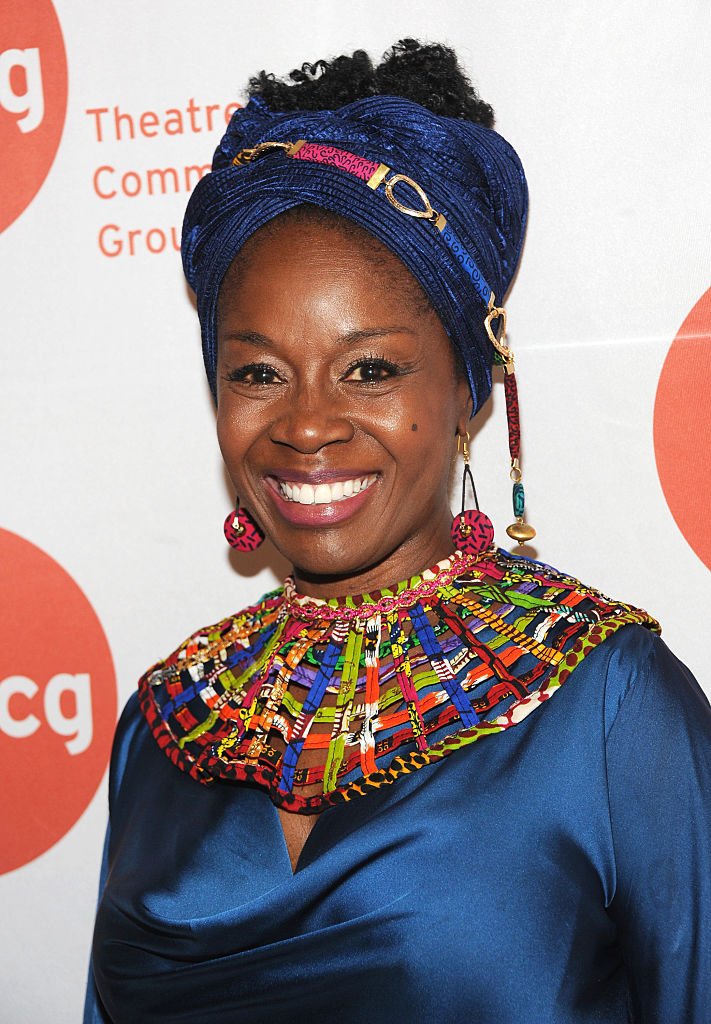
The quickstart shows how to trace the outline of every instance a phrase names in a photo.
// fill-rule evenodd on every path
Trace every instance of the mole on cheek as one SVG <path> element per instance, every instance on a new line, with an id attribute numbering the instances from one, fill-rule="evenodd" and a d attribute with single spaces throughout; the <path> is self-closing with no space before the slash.
<path id="1" fill-rule="evenodd" d="M 418 428 L 417 424 L 415 423 L 413 423 L 411 427 L 411 431 L 416 432 Z"/>

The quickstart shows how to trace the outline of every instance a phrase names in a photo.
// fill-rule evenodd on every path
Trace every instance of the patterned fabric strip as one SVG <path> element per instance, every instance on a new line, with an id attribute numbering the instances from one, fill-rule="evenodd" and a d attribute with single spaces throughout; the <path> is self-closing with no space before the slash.
<path id="1" fill-rule="evenodd" d="M 376 771 L 375 752 L 375 729 L 379 709 L 378 704 L 380 688 L 380 632 L 381 624 L 380 615 L 368 617 L 365 625 L 364 648 L 365 676 L 365 701 L 364 718 L 360 732 L 361 763 L 363 774 L 368 775 Z"/>
<path id="2" fill-rule="evenodd" d="M 379 167 L 379 162 L 365 159 L 349 152 L 330 145 L 307 142 L 292 154 L 291 158 L 297 160 L 306 160 L 336 167 L 367 182 Z"/>
<path id="3" fill-rule="evenodd" d="M 331 792 L 336 788 L 339 770 L 343 761 L 344 751 L 349 731 L 350 721 L 349 711 L 354 699 L 358 677 L 358 671 L 363 643 L 363 633 L 350 631 L 344 653 L 343 666 L 337 700 L 338 717 L 334 721 L 334 733 L 337 725 L 339 730 L 329 745 L 328 756 L 325 769 L 324 792 Z"/>
<path id="4" fill-rule="evenodd" d="M 429 657 L 436 674 L 439 678 L 457 710 L 461 719 L 465 726 L 472 726 L 478 721 L 478 717 L 452 670 L 438 643 L 424 610 L 420 605 L 416 605 L 410 612 L 411 621 L 426 653 Z"/>
<path id="5" fill-rule="evenodd" d="M 403 625 L 404 611 L 390 616 L 389 623 L 392 655 L 401 692 L 406 702 L 409 718 L 416 744 L 419 750 L 426 750 L 425 726 L 417 694 L 412 681 L 412 668 L 407 653 Z"/>

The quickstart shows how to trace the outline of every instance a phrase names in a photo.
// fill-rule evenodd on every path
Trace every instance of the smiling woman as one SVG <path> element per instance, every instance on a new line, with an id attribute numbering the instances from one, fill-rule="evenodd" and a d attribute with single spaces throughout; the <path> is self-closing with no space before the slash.
<path id="1" fill-rule="evenodd" d="M 267 535 L 294 568 L 282 587 L 193 636 L 144 675 L 118 726 L 111 769 L 110 808 L 85 1024 L 210 1024 L 340 1020 L 344 1024 L 411 1021 L 703 1024 L 711 1017 L 711 710 L 696 683 L 660 640 L 655 619 L 546 565 L 494 546 L 492 522 L 476 507 L 450 513 L 447 484 L 461 449 L 464 496 L 470 479 L 468 424 L 491 391 L 493 361 L 504 365 L 515 522 L 506 531 L 515 541 L 530 538 L 521 479 L 517 393 L 503 303 L 521 252 L 528 204 L 524 170 L 449 49 L 404 39 L 375 69 L 363 52 L 296 70 L 287 84 L 263 73 L 252 81 L 250 103 L 234 115 L 208 174 L 190 199 L 181 242 L 185 272 L 197 295 L 206 371 L 216 403 L 218 440 L 238 499 L 224 531 L 237 550 L 251 550 Z"/>

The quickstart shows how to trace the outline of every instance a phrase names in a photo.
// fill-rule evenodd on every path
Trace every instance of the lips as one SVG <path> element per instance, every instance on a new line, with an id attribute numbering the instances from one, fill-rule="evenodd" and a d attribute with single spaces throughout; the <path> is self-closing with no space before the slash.
<path id="1" fill-rule="evenodd" d="M 378 474 L 364 472 L 346 476 L 343 472 L 323 471 L 309 474 L 285 471 L 267 476 L 267 490 L 282 517 L 293 524 L 303 526 L 322 526 L 333 525 L 349 518 L 367 501 L 374 486 L 378 480 Z"/>

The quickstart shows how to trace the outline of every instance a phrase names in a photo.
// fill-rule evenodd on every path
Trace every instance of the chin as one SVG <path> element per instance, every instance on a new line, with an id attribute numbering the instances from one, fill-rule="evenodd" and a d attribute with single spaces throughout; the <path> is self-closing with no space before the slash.
<path id="1" fill-rule="evenodd" d="M 387 557 L 392 549 L 387 546 L 385 550 L 366 550 L 361 535 L 354 544 L 334 530 L 330 536 L 323 532 L 318 538 L 304 536 L 301 542 L 297 541 L 287 544 L 279 544 L 279 539 L 274 540 L 275 545 L 283 556 L 292 563 L 299 576 L 317 578 L 336 577 L 352 577 L 376 565 Z"/>

